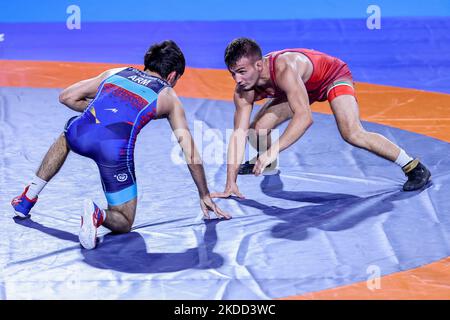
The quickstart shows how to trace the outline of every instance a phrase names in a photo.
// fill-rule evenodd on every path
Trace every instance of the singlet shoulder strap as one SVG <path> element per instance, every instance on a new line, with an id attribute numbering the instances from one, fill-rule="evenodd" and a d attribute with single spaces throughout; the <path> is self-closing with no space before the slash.
<path id="1" fill-rule="evenodd" d="M 280 54 L 284 53 L 286 51 L 282 50 L 284 51 L 279 51 L 270 53 L 267 55 L 269 59 L 269 67 L 270 75 L 273 85 L 274 83 L 275 91 L 277 92 L 281 92 L 277 84 L 276 73 L 275 66 L 276 60 Z"/>

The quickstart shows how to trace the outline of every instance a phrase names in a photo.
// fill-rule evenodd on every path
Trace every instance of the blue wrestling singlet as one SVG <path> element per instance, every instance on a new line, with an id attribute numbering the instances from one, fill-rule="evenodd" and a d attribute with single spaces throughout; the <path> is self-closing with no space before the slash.
<path id="1" fill-rule="evenodd" d="M 151 76 L 142 71 L 129 67 L 105 79 L 100 85 L 96 96 L 81 115 L 71 118 L 67 123 L 64 131 L 70 149 L 76 153 L 94 160 L 99 168 L 102 184 L 109 205 L 119 205 L 133 199 L 137 196 L 136 180 L 134 166 L 134 149 L 137 135 L 144 126 L 156 116 L 156 108 L 158 95 L 162 89 L 170 85 L 165 81 L 159 78 Z"/>

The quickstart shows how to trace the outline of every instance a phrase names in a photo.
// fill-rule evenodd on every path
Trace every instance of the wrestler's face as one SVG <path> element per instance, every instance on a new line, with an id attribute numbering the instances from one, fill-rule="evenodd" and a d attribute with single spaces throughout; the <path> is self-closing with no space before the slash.
<path id="1" fill-rule="evenodd" d="M 235 65 L 229 68 L 229 70 L 234 80 L 241 90 L 248 91 L 253 90 L 257 84 L 260 77 L 262 62 L 262 60 L 257 60 L 247 57 L 243 57 L 237 61 Z"/>

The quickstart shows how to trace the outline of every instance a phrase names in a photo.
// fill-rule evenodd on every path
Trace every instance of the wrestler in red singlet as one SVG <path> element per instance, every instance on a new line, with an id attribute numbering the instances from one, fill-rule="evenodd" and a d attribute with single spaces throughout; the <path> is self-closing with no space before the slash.
<path id="1" fill-rule="evenodd" d="M 311 62 L 313 66 L 313 70 L 309 79 L 305 84 L 309 99 L 310 104 L 319 101 L 324 101 L 328 99 L 330 102 L 339 95 L 347 94 L 355 96 L 354 89 L 349 83 L 353 83 L 352 75 L 346 63 L 337 58 L 315 50 L 297 48 L 299 49 L 288 49 L 272 52 L 266 55 L 269 59 L 270 74 L 271 79 L 275 86 L 275 97 L 280 97 L 284 96 L 284 92 L 280 91 L 277 86 L 277 82 L 275 68 L 276 59 L 282 54 L 288 52 L 296 52 L 305 55 Z M 264 98 L 268 95 L 258 97 Z"/>

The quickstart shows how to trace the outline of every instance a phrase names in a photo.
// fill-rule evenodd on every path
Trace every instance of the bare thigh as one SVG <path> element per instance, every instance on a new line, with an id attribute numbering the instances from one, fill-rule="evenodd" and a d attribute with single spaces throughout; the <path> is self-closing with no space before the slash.
<path id="1" fill-rule="evenodd" d="M 363 128 L 360 119 L 359 111 L 359 107 L 356 100 L 354 96 L 348 95 L 342 95 L 334 99 L 330 104 L 338 127 L 340 132 L 343 137 L 347 137 L 354 133 L 364 129 Z"/>
<path id="2" fill-rule="evenodd" d="M 252 122 L 251 127 L 257 130 L 264 129 L 271 130 L 292 117 L 293 113 L 286 99 L 271 99 L 263 105 L 256 115 Z"/>
<path id="3" fill-rule="evenodd" d="M 373 132 L 369 132 L 364 129 L 360 121 L 359 108 L 356 98 L 351 95 L 342 95 L 335 98 L 330 104 L 335 117 L 338 128 L 344 140 L 354 146 L 365 149 L 379 156 L 391 161 L 395 161 L 400 153 L 400 148 L 395 144 L 380 134 Z"/>
<path id="4" fill-rule="evenodd" d="M 340 132 L 343 137 L 347 137 L 363 129 L 360 119 L 359 108 L 357 101 L 355 97 L 351 95 L 342 95 L 335 98 L 330 104 L 332 110 L 338 127 Z M 346 81 L 351 85 L 353 86 L 352 81 Z"/>

